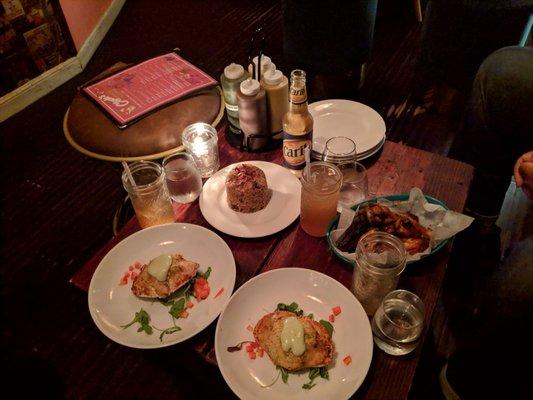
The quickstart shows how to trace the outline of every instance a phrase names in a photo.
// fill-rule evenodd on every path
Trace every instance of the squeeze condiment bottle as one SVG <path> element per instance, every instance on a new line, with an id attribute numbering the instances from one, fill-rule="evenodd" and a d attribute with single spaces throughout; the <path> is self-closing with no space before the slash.
<path id="1" fill-rule="evenodd" d="M 283 117 L 287 112 L 289 107 L 288 92 L 288 78 L 282 74 L 281 70 L 267 70 L 263 76 L 261 83 L 262 87 L 265 89 L 267 100 L 267 113 L 268 127 L 273 139 L 278 140 L 282 140 L 283 128 L 282 121 Z"/>
<path id="2" fill-rule="evenodd" d="M 260 81 L 261 79 L 268 70 L 275 70 L 276 68 L 275 64 L 271 62 L 271 58 L 265 55 L 261 55 L 261 76 L 258 78 L 256 75 L 251 77 Z M 251 63 L 248 67 L 248 72 L 249 72 L 251 76 L 253 73 L 254 67 L 257 75 L 258 60 L 258 56 L 255 56 L 252 61 L 253 63 L 253 67 Z"/>
<path id="3" fill-rule="evenodd" d="M 237 99 L 239 122 L 243 137 L 243 144 L 247 149 L 252 151 L 259 150 L 266 146 L 269 141 L 269 136 L 267 126 L 266 95 L 265 91 L 257 80 L 249 78 L 242 82 L 236 95 Z"/>
<path id="4" fill-rule="evenodd" d="M 241 82 L 250 77 L 249 73 L 239 64 L 232 63 L 225 67 L 220 79 L 224 97 L 228 121 L 230 125 L 230 130 L 240 133 L 240 129 L 238 117 L 238 110 L 236 94 L 237 91 Z"/>

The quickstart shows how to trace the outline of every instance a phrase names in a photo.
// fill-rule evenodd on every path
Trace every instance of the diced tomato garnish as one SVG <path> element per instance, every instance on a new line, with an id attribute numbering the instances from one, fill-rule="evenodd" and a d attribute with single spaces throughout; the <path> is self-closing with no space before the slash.
<path id="1" fill-rule="evenodd" d="M 245 349 L 246 349 L 247 352 L 251 352 L 254 351 L 254 346 L 253 348 L 252 344 L 248 344 Z"/>
<path id="2" fill-rule="evenodd" d="M 217 294 L 213 297 L 216 298 L 221 295 L 224 291 L 224 288 L 222 288 L 216 293 Z"/>
<path id="3" fill-rule="evenodd" d="M 191 308 L 195 305 L 190 301 L 188 301 L 187 304 L 187 308 Z"/>
<path id="4" fill-rule="evenodd" d="M 129 271 L 133 271 L 134 269 L 133 265 L 130 265 L 128 268 Z"/>
<path id="5" fill-rule="evenodd" d="M 131 274 L 131 278 L 132 280 L 136 278 L 139 274 L 139 272 L 137 271 L 133 271 Z"/>
<path id="6" fill-rule="evenodd" d="M 252 332 L 253 332 L 254 329 L 253 326 L 249 325 L 245 328 L 249 331 Z"/>
<path id="7" fill-rule="evenodd" d="M 337 306 L 332 308 L 332 313 L 333 311 L 334 316 L 338 316 L 341 312 L 341 307 L 339 306 Z"/>
<path id="8" fill-rule="evenodd" d="M 333 314 L 329 315 L 329 322 L 333 323 L 334 321 L 335 323 L 335 316 L 336 315 Z"/>
<path id="9" fill-rule="evenodd" d="M 119 285 L 122 286 L 127 284 L 128 282 L 128 276 L 124 275 L 126 276 L 123 276 L 119 282 Z"/>
<path id="10" fill-rule="evenodd" d="M 193 289 L 193 294 L 196 298 L 198 300 L 206 299 L 208 296 L 210 292 L 210 288 L 208 283 L 206 279 L 200 277 L 195 280 L 195 283 Z"/>
<path id="11" fill-rule="evenodd" d="M 189 315 L 189 313 L 185 310 L 183 310 L 180 314 L 180 318 L 187 318 Z"/>
<path id="12" fill-rule="evenodd" d="M 256 355 L 255 352 L 251 351 L 252 352 L 248 352 L 248 357 L 253 360 L 254 359 L 256 359 Z"/>
<path id="13" fill-rule="evenodd" d="M 264 350 L 260 347 L 258 347 L 256 351 L 256 352 L 259 357 L 263 357 L 264 353 Z"/>
<path id="14" fill-rule="evenodd" d="M 253 342 L 250 344 L 252 347 L 252 349 L 255 349 L 259 347 L 259 344 L 257 342 Z"/>
<path id="15" fill-rule="evenodd" d="M 141 269 L 143 266 L 144 265 L 139 262 L 135 262 L 134 267 L 136 269 Z"/>
<path id="16" fill-rule="evenodd" d="M 350 355 L 346 356 L 343 360 L 343 361 L 345 365 L 349 365 L 352 361 L 352 359 Z"/>

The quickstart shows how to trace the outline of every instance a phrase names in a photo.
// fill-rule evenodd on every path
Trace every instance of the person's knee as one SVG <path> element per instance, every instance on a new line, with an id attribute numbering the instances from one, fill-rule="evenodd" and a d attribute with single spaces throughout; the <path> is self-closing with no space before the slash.
<path id="1" fill-rule="evenodd" d="M 533 48 L 513 46 L 511 47 L 505 47 L 497 50 L 488 56 L 481 65 L 478 71 L 478 76 L 485 80 L 489 80 L 492 84 L 488 87 L 499 87 L 501 85 L 509 86 L 522 85 L 525 80 L 532 79 L 528 77 L 533 69 Z"/>

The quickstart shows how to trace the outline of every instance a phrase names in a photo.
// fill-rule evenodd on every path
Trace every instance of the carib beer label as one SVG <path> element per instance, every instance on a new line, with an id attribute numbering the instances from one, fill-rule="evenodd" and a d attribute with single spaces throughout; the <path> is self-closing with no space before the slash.
<path id="1" fill-rule="evenodd" d="M 283 130 L 283 147 L 284 163 L 287 168 L 295 170 L 302 170 L 305 165 L 305 152 L 304 154 L 305 147 L 309 147 L 311 150 L 312 142 L 312 136 L 313 130 L 301 135 L 292 135 Z"/>

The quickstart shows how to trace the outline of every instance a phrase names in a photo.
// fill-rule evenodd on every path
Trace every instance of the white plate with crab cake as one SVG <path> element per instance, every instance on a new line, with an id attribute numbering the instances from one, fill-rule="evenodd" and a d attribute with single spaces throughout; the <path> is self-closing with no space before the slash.
<path id="1" fill-rule="evenodd" d="M 287 169 L 277 164 L 263 161 L 247 161 L 230 165 L 220 170 L 205 182 L 199 201 L 200 210 L 207 221 L 215 228 L 229 235 L 246 238 L 264 237 L 278 232 L 290 225 L 300 214 L 300 201 L 301 185 L 298 179 Z"/>
<path id="2" fill-rule="evenodd" d="M 247 282 L 234 293 L 218 320 L 215 336 L 215 347 L 217 362 L 224 379 L 237 396 L 244 399 L 306 399 L 347 399 L 355 393 L 366 377 L 372 358 L 373 345 L 370 324 L 362 306 L 349 290 L 333 278 L 313 270 L 296 268 L 280 268 L 258 275 Z"/>
<path id="3" fill-rule="evenodd" d="M 201 226 L 183 223 L 175 223 L 151 227 L 135 233 L 120 242 L 103 258 L 92 277 L 88 295 L 88 302 L 90 313 L 97 327 L 110 339 L 120 344 L 135 348 L 159 348 L 182 342 L 203 330 L 219 315 L 228 302 L 234 287 L 236 272 L 235 262 L 230 248 L 217 234 Z"/>

